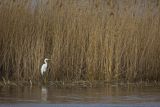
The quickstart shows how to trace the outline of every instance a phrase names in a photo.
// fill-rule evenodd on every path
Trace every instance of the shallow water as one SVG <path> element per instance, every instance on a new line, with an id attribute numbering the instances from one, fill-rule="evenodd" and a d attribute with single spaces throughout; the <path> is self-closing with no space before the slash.
<path id="1" fill-rule="evenodd" d="M 36 105 L 37 107 L 42 106 L 49 107 L 54 104 L 56 106 L 84 106 L 90 104 L 90 106 L 94 106 L 97 107 L 101 105 L 102 106 L 128 106 L 126 107 L 138 106 L 142 107 L 151 106 L 153 107 L 160 106 L 160 88 L 159 86 L 149 85 L 137 85 L 131 84 L 133 85 L 108 85 L 104 87 L 90 88 L 74 88 L 76 87 L 70 88 L 57 88 L 52 86 L 48 87 L 43 86 L 43 87 L 38 86 L 30 87 L 18 87 L 14 86 L 10 87 L 0 87 L 0 106 L 8 107 L 11 105 L 21 106 L 24 107 L 28 105 L 35 107 Z M 75 104 L 77 105 L 72 105 Z"/>

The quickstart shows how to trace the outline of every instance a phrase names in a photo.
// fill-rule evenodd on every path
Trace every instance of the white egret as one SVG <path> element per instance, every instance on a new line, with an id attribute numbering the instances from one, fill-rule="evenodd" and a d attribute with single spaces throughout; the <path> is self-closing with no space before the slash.
<path id="1" fill-rule="evenodd" d="M 47 60 L 51 60 L 47 58 L 45 58 L 44 61 L 44 63 L 41 67 L 41 73 L 42 77 L 45 71 L 46 73 L 47 67 Z"/>

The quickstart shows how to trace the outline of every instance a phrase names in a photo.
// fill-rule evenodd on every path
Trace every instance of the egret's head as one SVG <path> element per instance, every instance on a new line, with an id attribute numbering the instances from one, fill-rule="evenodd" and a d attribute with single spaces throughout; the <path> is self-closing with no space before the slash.
<path id="1" fill-rule="evenodd" d="M 52 59 L 45 58 L 44 61 L 50 60 Z"/>

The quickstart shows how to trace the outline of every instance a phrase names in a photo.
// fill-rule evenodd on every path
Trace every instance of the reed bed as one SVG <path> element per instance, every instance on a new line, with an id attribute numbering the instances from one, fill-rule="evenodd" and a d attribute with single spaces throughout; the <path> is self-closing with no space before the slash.
<path id="1" fill-rule="evenodd" d="M 160 5 L 158 0 L 154 2 L 145 0 L 71 0 L 0 0 L 0 80 L 21 81 L 37 81 L 41 80 L 40 67 L 42 64 L 45 57 L 53 59 L 49 63 L 47 74 L 48 81 L 93 81 L 97 80 L 110 81 L 159 81 L 160 73 L 160 12 Z"/>

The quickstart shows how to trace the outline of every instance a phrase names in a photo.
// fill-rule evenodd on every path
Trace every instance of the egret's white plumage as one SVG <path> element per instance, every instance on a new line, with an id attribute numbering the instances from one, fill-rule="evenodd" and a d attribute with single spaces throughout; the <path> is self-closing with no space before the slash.
<path id="1" fill-rule="evenodd" d="M 45 58 L 44 61 L 44 63 L 41 67 L 41 73 L 42 77 L 45 71 L 46 73 L 47 67 L 47 60 L 51 60 L 47 58 Z"/>

